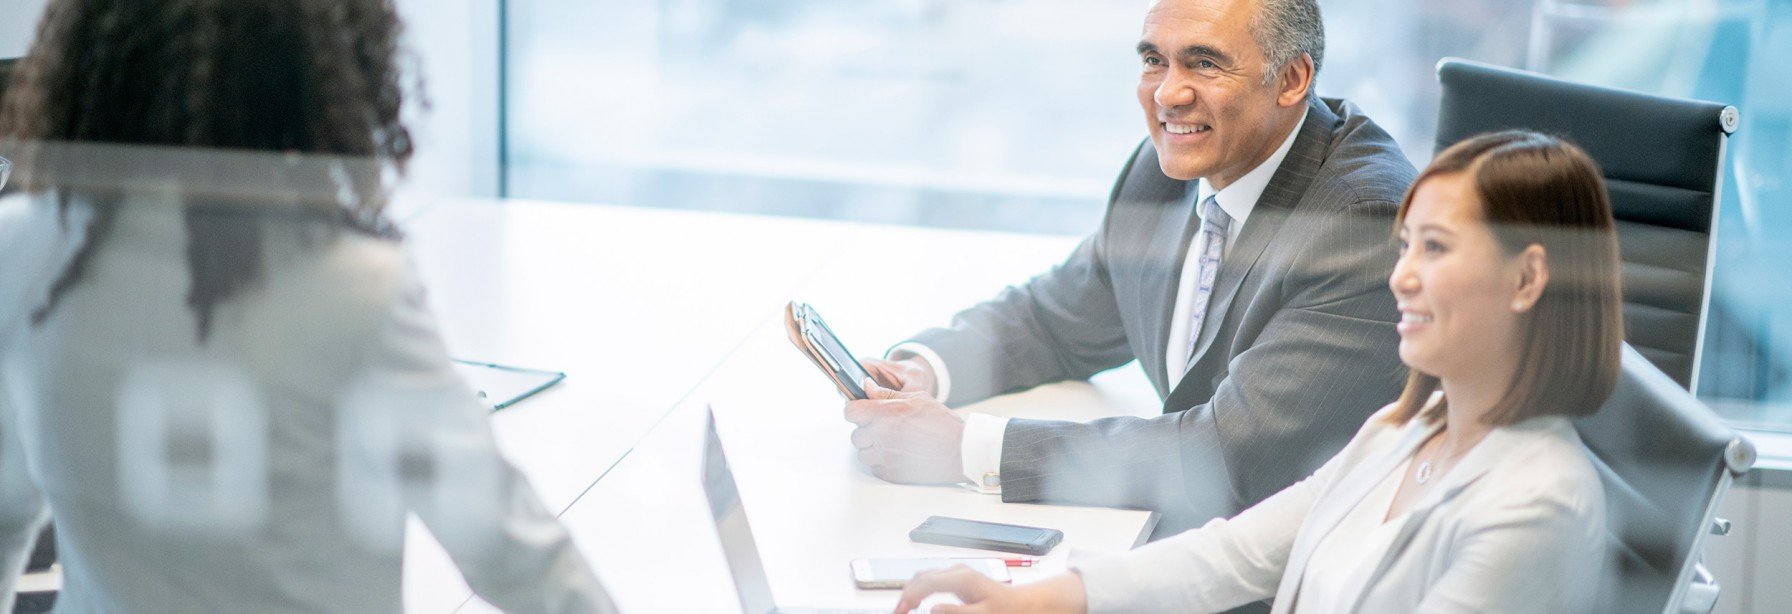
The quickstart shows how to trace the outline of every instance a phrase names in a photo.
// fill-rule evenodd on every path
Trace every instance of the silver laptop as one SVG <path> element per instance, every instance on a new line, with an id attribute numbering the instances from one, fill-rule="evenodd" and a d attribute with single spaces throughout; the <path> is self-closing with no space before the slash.
<path id="1" fill-rule="evenodd" d="M 722 448 L 712 410 L 706 419 L 706 441 L 703 476 L 705 490 L 723 551 L 744 612 L 748 614 L 878 613 L 887 614 L 891 609 L 825 609 L 781 607 L 776 604 L 743 507 L 739 497 L 737 486 Z M 843 567 L 841 581 L 848 581 Z"/>

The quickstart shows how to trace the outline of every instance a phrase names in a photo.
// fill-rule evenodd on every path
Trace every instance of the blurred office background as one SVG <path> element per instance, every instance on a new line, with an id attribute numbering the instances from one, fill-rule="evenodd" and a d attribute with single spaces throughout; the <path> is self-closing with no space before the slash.
<path id="1" fill-rule="evenodd" d="M 474 195 L 803 216 L 885 223 L 1075 235 L 1094 228 L 1113 178 L 1145 133 L 1136 97 L 1136 41 L 1145 0 L 398 0 L 430 99 L 413 109 L 420 127 L 410 193 Z M 1545 72 L 1578 81 L 1723 102 L 1741 109 L 1741 128 L 1730 141 L 1719 218 L 1712 304 L 1698 391 L 1725 419 L 1750 432 L 1763 453 L 1762 468 L 1731 493 L 1723 514 L 1738 523 L 1738 532 L 1709 546 L 1712 567 L 1727 585 L 1719 612 L 1792 612 L 1792 564 L 1772 554 L 1792 547 L 1792 274 L 1782 261 L 1792 250 L 1792 69 L 1792 0 L 1322 0 L 1329 37 L 1319 94 L 1351 98 L 1395 135 L 1416 165 L 1430 159 L 1438 95 L 1433 68 L 1439 57 L 1454 56 Z M 22 55 L 45 0 L 0 2 L 0 58 Z"/>
<path id="2" fill-rule="evenodd" d="M 874 222 L 1080 235 L 1094 227 L 1119 166 L 1143 136 L 1134 52 L 1142 3 L 1137 0 L 882 0 L 846 3 L 823 0 L 598 2 L 582 0 L 509 0 L 499 3 L 504 25 L 493 42 L 502 70 L 495 191 L 506 196 L 835 218 Z M 1417 165 L 1430 158 L 1438 94 L 1432 67 L 1441 56 L 1456 56 L 1540 71 L 1583 82 L 1727 102 L 1742 109 L 1742 129 L 1732 138 L 1720 217 L 1714 300 L 1699 391 L 1738 426 L 1792 433 L 1792 301 L 1792 276 L 1774 261 L 1792 242 L 1792 74 L 1778 65 L 1792 50 L 1792 0 L 1333 0 L 1323 3 L 1330 38 L 1318 91 L 1355 100 L 1394 135 Z"/>

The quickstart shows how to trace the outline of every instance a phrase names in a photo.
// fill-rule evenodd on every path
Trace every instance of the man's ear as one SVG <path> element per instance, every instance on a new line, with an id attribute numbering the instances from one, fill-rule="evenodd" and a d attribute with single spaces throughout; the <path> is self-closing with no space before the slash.
<path id="1" fill-rule="evenodd" d="M 1316 70 L 1310 55 L 1303 53 L 1281 67 L 1276 81 L 1278 92 L 1277 104 L 1285 108 L 1305 104 L 1312 88 Z"/>
<path id="2" fill-rule="evenodd" d="M 1546 251 L 1542 245 L 1532 244 L 1518 255 L 1519 277 L 1518 284 L 1511 306 L 1513 313 L 1527 313 L 1537 302 L 1548 284 L 1550 275 Z"/>

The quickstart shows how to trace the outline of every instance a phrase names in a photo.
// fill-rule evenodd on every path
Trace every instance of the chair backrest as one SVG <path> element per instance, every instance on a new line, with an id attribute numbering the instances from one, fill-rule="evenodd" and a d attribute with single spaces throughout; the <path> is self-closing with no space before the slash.
<path id="1" fill-rule="evenodd" d="M 1446 58 L 1436 68 L 1442 92 L 1436 138 L 1437 150 L 1481 132 L 1523 128 L 1567 138 L 1586 150 L 1601 166 L 1610 192 L 1621 245 L 1627 341 L 1682 387 L 1691 388 L 1696 376 L 1709 297 L 1709 275 L 1714 225 L 1727 135 L 1735 130 L 1739 117 L 1735 108 L 1711 102 L 1667 98 L 1623 90 L 1579 84 L 1514 69 Z"/>
<path id="2" fill-rule="evenodd" d="M 0 59 L 0 107 L 4 106 L 5 94 L 10 84 L 12 75 L 19 59 L 14 58 L 10 59 Z M 5 181 L 6 177 L 0 177 L 0 194 L 11 193 L 7 189 L 9 184 L 13 184 L 17 182 Z M 7 155 L 5 151 L 0 151 L 0 159 L 6 159 Z M 16 184 L 14 186 L 12 191 L 16 191 Z M 7 173 L 0 173 L 0 175 L 7 175 Z"/>
<path id="3" fill-rule="evenodd" d="M 10 59 L 0 59 L 0 101 L 4 101 L 4 95 L 10 83 L 11 76 L 14 68 L 19 60 L 17 57 Z"/>
<path id="4" fill-rule="evenodd" d="M 1747 471 L 1754 461 L 1754 448 L 1691 394 L 1671 380 L 1628 344 L 1623 352 L 1621 377 L 1613 394 L 1596 414 L 1575 420 L 1576 429 L 1591 452 L 1605 486 L 1611 577 L 1601 591 L 1601 612 L 1676 612 L 1697 561 L 1695 554 L 1710 526 L 1719 500 L 1734 479 Z"/>

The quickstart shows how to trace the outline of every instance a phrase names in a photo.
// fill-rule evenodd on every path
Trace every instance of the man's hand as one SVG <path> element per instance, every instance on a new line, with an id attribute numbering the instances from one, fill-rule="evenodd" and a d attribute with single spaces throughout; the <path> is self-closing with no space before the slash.
<path id="1" fill-rule="evenodd" d="M 937 378 L 925 361 L 919 358 L 912 357 L 900 360 L 864 359 L 859 362 L 876 380 L 879 385 L 902 392 L 920 392 L 937 398 Z"/>
<path id="2" fill-rule="evenodd" d="M 965 605 L 936 605 L 931 610 L 936 614 L 975 614 L 1008 612 L 1027 613 L 1083 613 L 1087 611 L 1086 590 L 1079 575 L 1072 573 L 1060 574 L 1035 583 L 1012 585 L 999 583 L 964 565 L 957 565 L 950 568 L 920 572 L 905 585 L 895 613 L 904 614 L 918 607 L 924 598 L 936 593 L 949 592 L 957 596 Z"/>
<path id="3" fill-rule="evenodd" d="M 861 383 L 870 399 L 847 402 L 844 413 L 845 419 L 860 426 L 851 433 L 851 441 L 859 449 L 858 458 L 878 477 L 890 482 L 910 484 L 946 484 L 964 481 L 961 450 L 965 421 L 924 391 L 898 392 L 868 380 Z"/>

